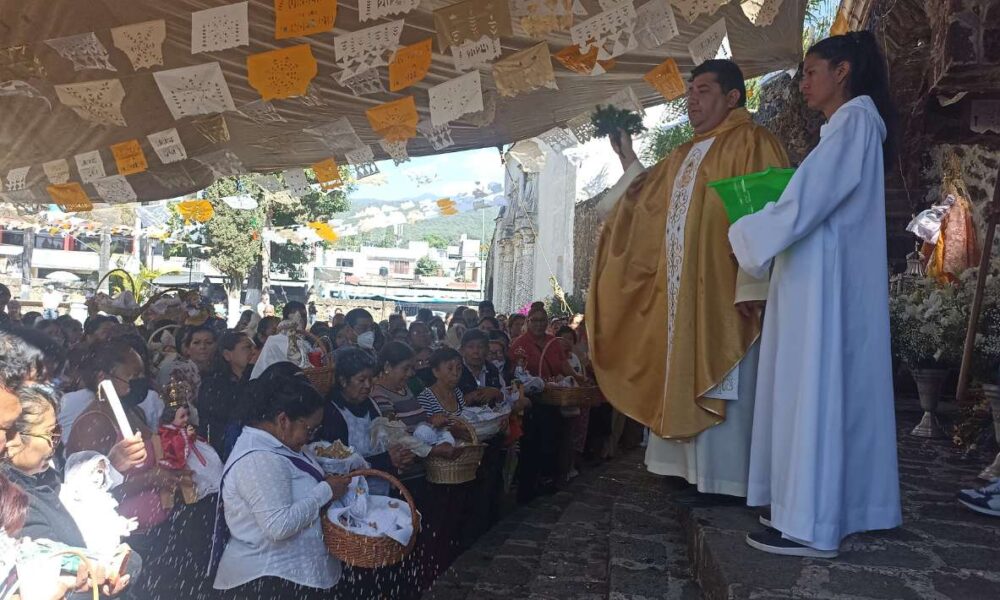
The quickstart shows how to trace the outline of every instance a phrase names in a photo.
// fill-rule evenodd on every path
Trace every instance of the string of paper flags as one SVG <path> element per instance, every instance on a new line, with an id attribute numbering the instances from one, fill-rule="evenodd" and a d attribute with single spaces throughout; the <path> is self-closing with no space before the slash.
<path id="1" fill-rule="evenodd" d="M 406 142 L 419 133 L 438 151 L 451 146 L 450 124 L 459 119 L 486 125 L 492 122 L 498 100 L 542 89 L 557 89 L 552 59 L 570 71 L 596 77 L 614 68 L 616 58 L 637 48 L 655 49 L 679 34 L 674 10 L 690 22 L 701 14 L 714 14 L 727 0 L 650 0 L 637 8 L 631 0 L 600 0 L 601 11 L 590 16 L 575 0 L 463 0 L 433 11 L 438 49 L 451 52 L 457 69 L 465 73 L 428 89 L 429 121 L 420 121 L 414 94 L 376 105 L 366 111 L 368 123 L 380 139 L 379 145 L 398 164 L 408 160 Z M 151 75 L 174 120 L 195 116 L 193 127 L 213 145 L 230 141 L 224 113 L 237 112 L 259 123 L 285 120 L 270 102 L 290 98 L 316 101 L 313 85 L 319 67 L 308 42 L 246 56 L 246 78 L 261 98 L 237 109 L 218 61 L 164 70 L 163 45 L 168 33 L 164 19 L 124 25 L 110 30 L 111 42 L 127 56 L 137 77 Z M 40 164 L 49 184 L 45 187 L 51 201 L 67 212 L 89 211 L 94 206 L 83 185 L 89 183 L 102 200 L 109 203 L 133 202 L 138 198 L 127 177 L 149 170 L 150 160 L 144 145 L 165 165 L 192 158 L 209 167 L 216 177 L 242 172 L 239 158 L 227 150 L 190 158 L 175 127 L 112 144 L 109 149 L 118 173 L 107 173 L 100 148 Z M 418 0 L 357 0 L 361 23 L 390 17 L 394 19 L 333 37 L 337 81 L 357 95 L 385 91 L 377 69 L 387 66 L 390 91 L 399 92 L 424 79 L 431 65 L 433 37 L 402 47 L 399 42 L 407 14 L 418 6 Z M 102 126 L 127 126 L 121 106 L 127 92 L 105 46 L 93 31 L 44 41 L 76 70 L 116 72 L 116 77 L 54 85 L 56 98 L 85 121 Z M 362 142 L 346 117 L 305 130 L 320 137 L 332 156 L 311 166 L 319 185 L 326 190 L 342 185 L 335 155 L 343 157 L 360 179 L 378 173 L 372 148 Z M 238 2 L 191 13 L 191 52 L 196 55 L 249 45 L 249 2 Z M 338 0 L 274 0 L 274 38 L 280 40 L 330 34 L 337 19 Z M 725 18 L 720 18 L 687 46 L 695 64 L 711 58 L 731 57 Z M 537 137 L 557 151 L 590 139 L 589 114 L 581 114 Z M 532 38 L 567 30 L 573 43 L 552 55 L 546 41 L 503 57 L 500 38 L 514 36 L 514 22 Z M 644 80 L 670 101 L 682 95 L 686 87 L 675 61 L 669 58 L 646 74 Z M 25 188 L 30 165 L 11 169 L 2 179 L 4 200 L 21 204 L 38 200 L 33 189 Z M 740 5 L 748 19 L 757 26 L 770 25 L 783 0 L 744 0 Z M 302 168 L 284 171 L 286 190 L 298 196 L 310 185 Z M 50 100 L 24 80 L 0 84 L 0 92 Z M 627 87 L 608 102 L 642 111 L 633 89 Z M 484 91 L 479 68 L 490 67 L 497 92 Z"/>

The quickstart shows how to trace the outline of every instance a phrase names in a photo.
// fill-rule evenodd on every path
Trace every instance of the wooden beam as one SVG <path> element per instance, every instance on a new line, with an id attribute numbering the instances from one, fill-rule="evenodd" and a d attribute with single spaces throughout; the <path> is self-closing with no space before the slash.
<path id="1" fill-rule="evenodd" d="M 998 168 L 997 177 L 995 181 L 992 203 L 987 212 L 989 216 L 986 235 L 982 252 L 976 287 L 970 312 L 956 396 L 956 402 L 961 404 L 965 401 L 968 390 L 969 378 L 977 327 L 982 308 L 982 302 L 992 254 L 992 249 L 997 226 L 1000 215 L 1000 168 Z"/>

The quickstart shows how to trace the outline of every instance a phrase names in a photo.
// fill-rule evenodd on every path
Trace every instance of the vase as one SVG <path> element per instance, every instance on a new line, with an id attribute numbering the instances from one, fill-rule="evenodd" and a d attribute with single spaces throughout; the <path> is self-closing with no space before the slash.
<path id="1" fill-rule="evenodd" d="M 984 395 L 990 404 L 993 422 L 994 432 L 997 441 L 1000 443 L 1000 386 L 996 385 L 985 384 L 982 386 Z M 996 457 L 992 464 L 985 468 L 979 475 L 980 478 L 990 481 L 1000 478 L 1000 451 Z"/>
<path id="2" fill-rule="evenodd" d="M 921 408 L 924 412 L 919 424 L 911 431 L 911 435 L 928 438 L 935 438 L 946 437 L 938 421 L 936 413 L 938 405 L 942 397 L 944 385 L 948 376 L 948 371 L 941 369 L 922 369 L 911 371 L 916 383 Z"/>

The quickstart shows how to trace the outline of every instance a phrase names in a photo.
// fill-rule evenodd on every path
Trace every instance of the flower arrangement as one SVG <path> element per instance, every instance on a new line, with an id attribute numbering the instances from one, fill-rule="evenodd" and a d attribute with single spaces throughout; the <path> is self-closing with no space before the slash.
<path id="1" fill-rule="evenodd" d="M 956 368 L 960 365 L 971 306 L 978 275 L 978 268 L 971 268 L 962 273 L 955 283 L 940 283 L 931 278 L 918 279 L 900 287 L 890 298 L 890 318 L 894 356 L 912 370 L 930 368 Z M 977 383 L 996 383 L 1000 359 L 1000 258 L 994 258 L 990 265 L 973 354 L 973 380 Z"/>

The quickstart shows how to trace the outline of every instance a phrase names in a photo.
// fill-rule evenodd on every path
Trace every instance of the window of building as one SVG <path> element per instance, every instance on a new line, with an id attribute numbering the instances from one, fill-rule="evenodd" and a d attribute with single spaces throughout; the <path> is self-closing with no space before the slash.
<path id="1" fill-rule="evenodd" d="M 392 274 L 407 275 L 410 273 L 410 262 L 405 260 L 389 260 L 390 266 Z"/>
<path id="2" fill-rule="evenodd" d="M 346 268 L 354 268 L 354 260 L 350 258 L 337 258 L 335 262 L 337 267 Z"/>

